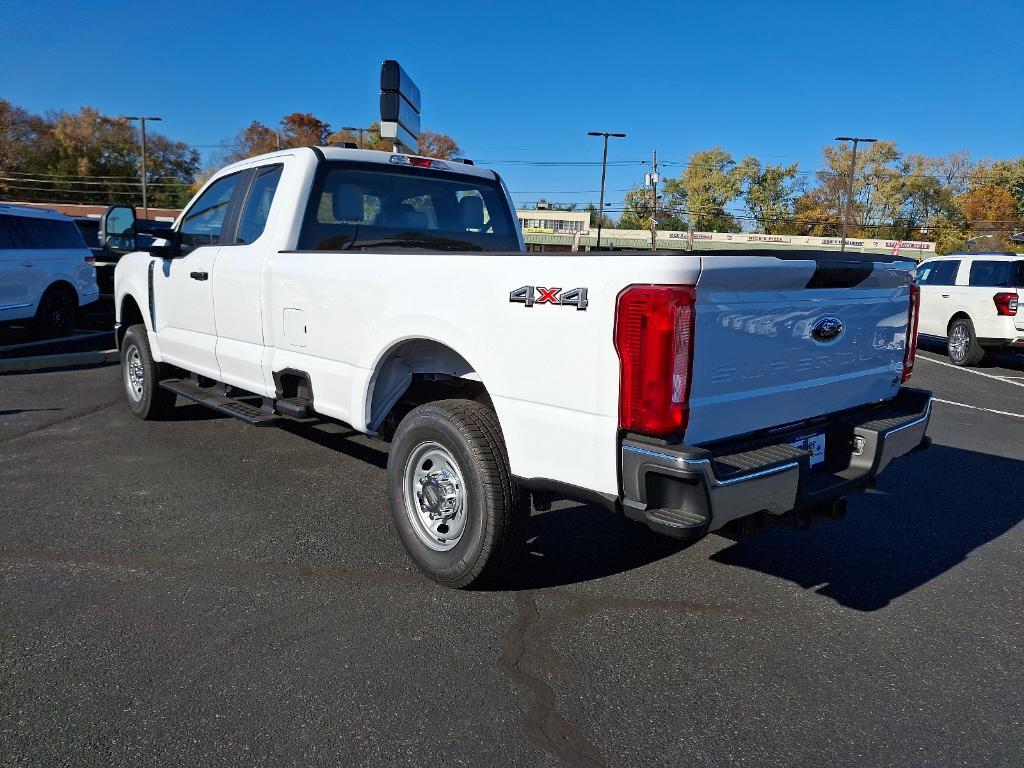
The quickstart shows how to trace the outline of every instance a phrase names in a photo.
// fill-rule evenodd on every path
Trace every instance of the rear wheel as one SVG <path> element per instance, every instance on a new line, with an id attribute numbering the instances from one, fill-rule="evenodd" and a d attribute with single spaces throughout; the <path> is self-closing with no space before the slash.
<path id="1" fill-rule="evenodd" d="M 529 512 L 528 497 L 513 480 L 495 412 L 477 402 L 465 400 L 444 400 L 416 407 L 400 422 L 392 441 L 387 470 L 391 508 L 401 540 L 414 562 L 433 579 L 447 586 L 460 588 L 496 582 L 515 563 L 522 549 Z"/>
<path id="2" fill-rule="evenodd" d="M 961 318 L 954 321 L 949 328 L 947 345 L 948 357 L 953 364 L 959 366 L 968 366 L 975 365 L 981 362 L 985 355 L 985 351 L 978 341 L 972 321 L 968 318 Z"/>
<path id="3" fill-rule="evenodd" d="M 123 340 L 121 350 L 122 378 L 129 407 L 133 414 L 139 418 L 146 420 L 165 418 L 171 413 L 176 401 L 176 394 L 159 387 L 159 380 L 163 378 L 164 366 L 154 360 L 144 325 L 139 324 L 128 327 Z"/>
<path id="4" fill-rule="evenodd" d="M 71 289 L 64 287 L 57 286 L 48 289 L 41 299 L 35 316 L 34 323 L 37 333 L 43 338 L 55 338 L 67 336 L 74 330 L 77 312 L 77 297 Z"/>

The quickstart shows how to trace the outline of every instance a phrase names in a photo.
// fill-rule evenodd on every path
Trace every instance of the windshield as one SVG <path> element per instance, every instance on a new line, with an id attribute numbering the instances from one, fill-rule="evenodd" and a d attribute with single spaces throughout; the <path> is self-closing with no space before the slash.
<path id="1" fill-rule="evenodd" d="M 298 250 L 391 250 L 395 249 L 519 251 L 519 240 L 503 189 L 498 181 L 447 171 L 328 160 L 320 164 L 305 214 L 298 244 Z"/>

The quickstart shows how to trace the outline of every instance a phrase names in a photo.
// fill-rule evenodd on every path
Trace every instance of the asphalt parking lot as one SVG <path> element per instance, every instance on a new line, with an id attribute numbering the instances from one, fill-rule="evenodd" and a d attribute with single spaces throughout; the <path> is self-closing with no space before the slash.
<path id="1" fill-rule="evenodd" d="M 507 591 L 447 591 L 419 576 L 402 551 L 388 511 L 384 481 L 386 445 L 335 428 L 255 429 L 186 404 L 171 422 L 138 422 L 123 404 L 116 365 L 0 375 L 0 766 L 288 765 L 419 766 L 1024 766 L 1024 439 L 1024 357 L 1007 357 L 971 372 L 953 368 L 933 349 L 920 355 L 912 384 L 934 390 L 933 448 L 893 464 L 874 491 L 852 498 L 848 516 L 804 530 L 774 526 L 738 542 L 714 535 L 686 548 L 593 507 L 568 502 L 533 517 L 529 555 Z"/>

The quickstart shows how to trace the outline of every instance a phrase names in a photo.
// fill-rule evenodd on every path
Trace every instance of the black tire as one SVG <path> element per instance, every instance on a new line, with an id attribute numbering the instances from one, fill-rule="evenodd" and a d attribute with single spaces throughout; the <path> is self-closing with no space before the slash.
<path id="1" fill-rule="evenodd" d="M 144 420 L 152 420 L 165 418 L 170 415 L 176 401 L 176 393 L 160 388 L 158 384 L 161 378 L 165 378 L 165 367 L 154 360 L 144 324 L 136 324 L 127 329 L 121 347 L 122 382 L 125 388 L 126 397 L 130 409 L 135 416 Z"/>
<path id="2" fill-rule="evenodd" d="M 47 339 L 68 336 L 74 329 L 77 317 L 78 303 L 77 297 L 72 289 L 61 286 L 53 286 L 46 291 L 40 301 L 34 320 L 34 327 L 38 336 Z"/>
<path id="3" fill-rule="evenodd" d="M 961 318 L 956 320 L 950 325 L 947 337 L 947 352 L 950 362 L 958 366 L 971 366 L 976 365 L 984 359 L 986 352 L 978 341 L 973 322 L 968 318 Z"/>
<path id="4" fill-rule="evenodd" d="M 391 508 L 402 542 L 413 561 L 429 576 L 443 585 L 458 588 L 495 584 L 519 558 L 522 551 L 529 514 L 529 494 L 521 490 L 511 477 L 506 450 L 496 415 L 486 406 L 470 400 L 443 400 L 415 407 L 400 423 L 391 442 L 387 471 Z M 431 446 L 438 446 L 450 455 L 461 483 L 460 509 L 465 519 L 455 516 L 451 523 L 462 530 L 455 543 L 441 538 L 433 539 L 422 520 L 423 503 L 406 490 L 411 486 L 428 489 L 412 480 L 414 473 L 430 470 L 430 460 L 418 467 L 411 462 Z M 436 546 L 452 546 L 444 551 L 437 551 Z"/>

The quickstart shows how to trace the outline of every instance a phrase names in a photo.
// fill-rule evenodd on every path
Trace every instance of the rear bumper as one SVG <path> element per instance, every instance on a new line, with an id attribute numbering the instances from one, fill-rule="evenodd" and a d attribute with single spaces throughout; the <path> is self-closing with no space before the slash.
<path id="1" fill-rule="evenodd" d="M 628 517 L 644 522 L 659 532 L 680 537 L 716 530 L 731 521 L 758 513 L 777 515 L 819 507 L 869 485 L 897 457 L 925 448 L 930 442 L 926 436 L 932 403 L 931 392 L 904 387 L 893 400 L 837 414 L 782 431 L 719 444 L 706 448 L 676 445 L 628 434 L 621 443 L 622 506 Z M 791 446 L 791 441 L 813 434 L 825 435 L 825 463 L 812 469 L 809 451 Z"/>

